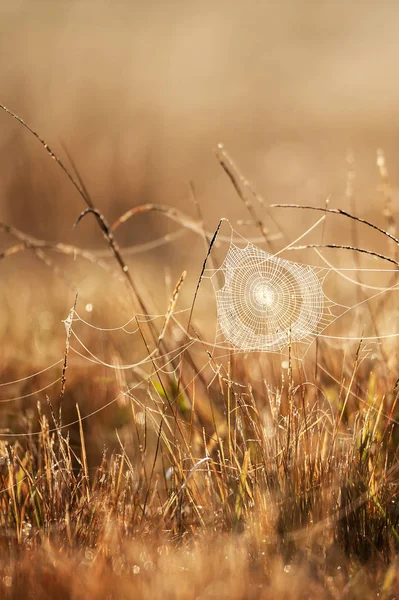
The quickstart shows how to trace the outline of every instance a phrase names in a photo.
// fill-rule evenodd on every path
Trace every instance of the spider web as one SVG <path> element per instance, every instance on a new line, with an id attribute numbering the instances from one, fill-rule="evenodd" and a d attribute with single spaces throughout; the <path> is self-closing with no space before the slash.
<path id="1" fill-rule="evenodd" d="M 299 343 L 309 346 L 315 338 L 339 316 L 346 307 L 330 300 L 323 290 L 324 281 L 331 269 L 296 263 L 266 252 L 249 242 L 242 249 L 232 242 L 221 266 L 217 269 L 208 271 L 215 292 L 217 309 L 217 327 L 215 345 L 221 347 L 233 346 L 237 351 L 248 352 L 253 351 L 280 352 L 291 343 Z M 220 288 L 220 279 L 224 282 Z"/>
<path id="2" fill-rule="evenodd" d="M 208 352 L 207 347 L 227 349 L 239 352 L 260 351 L 280 353 L 290 343 L 301 344 L 306 350 L 301 357 L 295 347 L 296 359 L 304 357 L 311 343 L 317 336 L 331 340 L 337 344 L 362 341 L 375 342 L 379 340 L 398 337 L 399 333 L 356 337 L 325 335 L 325 329 L 344 314 L 366 305 L 370 299 L 377 298 L 390 291 L 399 291 L 399 282 L 388 287 L 371 285 L 357 281 L 344 273 L 384 272 L 388 275 L 398 275 L 397 269 L 336 268 L 320 252 L 316 252 L 327 266 L 311 266 L 279 258 L 280 253 L 292 249 L 297 239 L 277 254 L 267 253 L 232 230 L 228 250 L 220 268 L 204 269 L 204 277 L 212 282 L 216 297 L 218 323 L 216 340 L 213 344 L 188 328 L 192 307 L 175 310 L 170 314 L 171 336 L 172 346 L 167 350 L 161 351 L 156 348 L 134 363 L 124 364 L 98 355 L 101 346 L 90 338 L 88 343 L 74 327 L 71 331 L 71 352 L 81 361 L 107 368 L 113 373 L 120 389 L 114 398 L 82 416 L 82 420 L 90 419 L 113 404 L 123 403 L 127 398 L 133 402 L 142 415 L 147 414 L 157 429 L 161 415 L 166 428 L 173 428 L 173 416 L 164 412 L 165 399 L 152 384 L 157 374 L 164 374 L 178 380 L 184 353 L 189 350 L 200 358 L 206 355 L 206 360 L 193 376 L 184 381 L 180 389 L 182 395 L 202 376 L 211 377 L 208 388 L 216 378 L 221 378 L 231 385 L 230 375 L 219 360 L 221 356 Z M 70 323 L 92 329 L 107 337 L 113 333 L 122 332 L 127 336 L 139 335 L 140 327 L 158 321 L 157 332 L 162 331 L 167 314 L 135 314 L 123 325 L 105 328 L 86 321 L 74 310 Z M 351 306 L 336 303 L 329 298 L 323 289 L 327 275 L 334 274 L 355 285 L 372 291 L 373 295 Z M 60 357 L 55 363 L 19 379 L 0 382 L 0 391 L 7 389 L 48 373 L 62 364 L 64 359 Z M 39 388 L 23 395 L 10 394 L 5 398 L 0 397 L 0 405 L 40 395 L 61 381 L 59 377 Z M 0 438 L 24 437 L 26 433 L 0 430 Z M 76 420 L 49 429 L 51 433 L 66 429 L 81 421 Z M 343 387 L 355 398 L 368 406 L 368 402 L 348 388 Z M 320 369 L 339 384 L 327 369 L 320 365 Z M 236 387 L 245 388 L 247 384 L 234 381 Z M 41 431 L 29 433 L 39 436 Z"/>

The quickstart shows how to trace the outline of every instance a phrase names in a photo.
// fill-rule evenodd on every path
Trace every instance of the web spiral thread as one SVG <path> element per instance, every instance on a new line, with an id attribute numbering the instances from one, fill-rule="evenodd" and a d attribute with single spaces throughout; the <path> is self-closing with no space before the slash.
<path id="1" fill-rule="evenodd" d="M 232 243 L 221 267 L 211 277 L 216 296 L 218 324 L 217 344 L 231 344 L 240 351 L 262 351 L 279 352 L 290 343 L 299 342 L 309 343 L 336 318 L 331 309 L 335 306 L 324 294 L 322 286 L 327 269 L 295 263 L 270 254 L 249 243 L 242 249 Z M 218 283 L 222 274 L 224 279 L 223 286 L 219 287 Z"/>

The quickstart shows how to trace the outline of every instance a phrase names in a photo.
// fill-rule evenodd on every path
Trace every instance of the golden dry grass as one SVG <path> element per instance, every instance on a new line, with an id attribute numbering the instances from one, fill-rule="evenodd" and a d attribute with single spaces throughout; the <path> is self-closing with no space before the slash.
<path id="1" fill-rule="evenodd" d="M 184 274 L 166 285 L 170 303 L 156 320 L 140 319 L 129 322 L 137 329 L 135 338 L 119 327 L 111 343 L 105 328 L 123 315 L 152 314 L 157 299 L 153 290 L 164 285 L 164 274 L 155 276 L 147 288 L 130 265 L 118 243 L 118 225 L 143 212 L 164 213 L 201 240 L 204 259 L 213 232 L 202 230 L 200 205 L 196 217 L 188 217 L 174 208 L 148 203 L 128 212 L 111 226 L 98 211 L 73 170 L 68 169 L 88 210 L 80 219 L 94 218 L 105 239 L 108 260 L 93 251 L 82 255 L 92 280 L 75 299 L 76 281 L 83 275 L 69 265 L 80 253 L 73 245 L 45 241 L 2 223 L 2 233 L 15 239 L 1 254 L 4 265 L 29 254 L 47 271 L 43 295 L 36 289 L 28 294 L 28 263 L 21 262 L 17 278 L 9 274 L 11 285 L 2 320 L 2 382 L 16 381 L 1 389 L 0 472 L 0 590 L 4 598 L 287 598 L 394 598 L 397 593 L 398 508 L 396 339 L 371 348 L 365 342 L 336 349 L 319 340 L 305 371 L 296 360 L 293 346 L 283 364 L 280 357 L 257 353 L 213 356 L 203 346 L 211 328 L 209 304 L 198 296 L 198 310 L 182 314 L 184 336 L 179 338 L 176 318 L 183 297 L 191 307 L 201 268 L 199 264 L 188 294 Z M 226 154 L 219 156 L 219 160 L 230 176 L 256 230 L 267 239 L 269 231 L 259 213 L 258 199 Z M 395 301 L 370 307 L 368 315 L 376 332 L 394 317 Z M 380 160 L 384 202 L 384 227 L 395 236 L 389 182 Z M 96 322 L 101 330 L 86 330 L 81 314 L 89 297 L 96 297 Z M 27 325 L 34 296 L 43 301 L 39 332 Z M 54 387 L 48 388 L 48 370 L 27 379 L 19 361 L 29 364 L 28 374 L 39 372 L 51 363 L 56 356 Z M 62 336 L 54 323 L 66 320 Z M 386 244 L 384 254 L 397 249 Z M 184 247 L 179 260 L 187 260 Z M 129 370 L 121 365 L 135 362 Z"/>

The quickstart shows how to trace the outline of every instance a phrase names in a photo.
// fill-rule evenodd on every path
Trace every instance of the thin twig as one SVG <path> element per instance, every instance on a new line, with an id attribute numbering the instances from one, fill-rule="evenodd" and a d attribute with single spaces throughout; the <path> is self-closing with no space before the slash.
<path id="1" fill-rule="evenodd" d="M 75 296 L 74 304 L 69 313 L 68 317 L 65 321 L 66 333 L 66 338 L 64 356 L 63 366 L 62 370 L 61 385 L 60 400 L 61 402 L 65 394 L 66 384 L 66 372 L 68 364 L 68 358 L 70 346 L 70 339 L 72 331 L 72 324 L 75 313 L 77 303 L 78 295 L 78 290 Z M 60 408 L 61 411 L 61 405 Z"/>
<path id="2" fill-rule="evenodd" d="M 194 294 L 193 299 L 191 306 L 188 320 L 187 329 L 186 342 L 189 338 L 189 332 L 196 300 L 203 277 L 206 268 L 207 262 L 211 253 L 213 245 L 214 245 L 216 240 L 222 224 L 225 219 L 222 218 L 219 222 L 217 227 L 210 242 L 208 250 L 204 260 L 202 268 L 197 284 Z M 177 397 L 179 393 L 183 372 L 183 365 L 185 353 L 184 351 L 181 358 L 180 372 L 178 381 L 177 386 Z"/>
<path id="3" fill-rule="evenodd" d="M 329 208 L 317 207 L 308 205 L 286 204 L 273 204 L 269 206 L 272 208 L 292 208 L 318 211 L 333 214 L 338 214 L 347 217 L 365 225 L 372 228 L 386 236 L 399 245 L 399 241 L 397 238 L 387 231 L 364 219 L 355 216 L 339 208 Z"/>
<path id="4" fill-rule="evenodd" d="M 58 165 L 63 171 L 78 192 L 88 205 L 92 205 L 90 201 L 86 196 L 84 192 L 79 185 L 70 172 L 65 166 L 62 161 L 53 151 L 50 147 L 40 136 L 37 132 L 20 117 L 11 110 L 4 105 L 0 104 L 0 108 L 16 120 L 32 134 L 41 144 L 50 156 Z"/>
<path id="5" fill-rule="evenodd" d="M 373 251 L 368 250 L 345 245 L 327 244 L 324 245 L 320 244 L 308 244 L 310 245 L 296 246 L 292 246 L 285 248 L 288 250 L 302 250 L 310 248 L 321 248 L 342 249 L 366 254 L 389 262 L 394 264 L 399 267 L 399 262 L 391 258 Z"/>
<path id="6" fill-rule="evenodd" d="M 116 259 L 125 277 L 133 292 L 135 297 L 139 304 L 141 310 L 145 313 L 147 312 L 144 302 L 141 297 L 131 276 L 128 267 L 122 258 L 118 244 L 105 217 L 97 208 L 89 207 L 80 214 L 73 226 L 74 229 L 86 215 L 91 214 L 95 216 L 98 223 L 109 246 L 113 252 Z"/>
<path id="7" fill-rule="evenodd" d="M 212 235 L 211 232 L 204 230 L 202 224 L 178 209 L 174 207 L 166 205 L 153 203 L 146 203 L 135 206 L 124 213 L 111 225 L 110 230 L 113 232 L 120 226 L 135 216 L 149 212 L 155 212 L 160 213 L 179 224 L 183 227 L 194 232 L 203 237 L 204 233 L 209 239 Z M 269 242 L 281 239 L 282 235 L 280 233 L 276 234 L 268 235 L 266 241 Z M 230 242 L 230 238 L 226 238 L 219 236 L 218 240 Z M 192 187 L 190 183 L 191 191 Z"/>
<path id="8" fill-rule="evenodd" d="M 223 144 L 219 144 L 215 152 L 217 160 L 231 181 L 238 195 L 243 202 L 255 224 L 258 226 L 266 242 L 269 242 L 269 232 L 257 215 L 248 195 L 243 190 L 250 190 L 246 180 L 242 175 L 233 160 L 225 150 Z"/>

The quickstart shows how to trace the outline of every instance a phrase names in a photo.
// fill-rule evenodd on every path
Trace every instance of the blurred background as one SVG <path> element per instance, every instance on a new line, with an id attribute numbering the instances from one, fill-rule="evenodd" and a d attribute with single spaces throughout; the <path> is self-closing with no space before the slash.
<path id="1" fill-rule="evenodd" d="M 0 6 L 0 52 L 1 102 L 28 121 L 63 158 L 65 147 L 77 165 L 96 203 L 112 220 L 128 207 L 143 202 L 160 202 L 188 208 L 188 180 L 194 180 L 206 220 L 213 226 L 221 215 L 235 219 L 243 209 L 212 154 L 217 143 L 222 141 L 268 202 L 324 203 L 327 194 L 336 205 L 342 204 L 345 188 L 347 148 L 352 148 L 356 158 L 359 211 L 370 211 L 378 200 L 375 158 L 378 146 L 386 152 L 392 185 L 397 184 L 397 134 L 399 111 L 399 81 L 397 77 L 399 46 L 397 31 L 399 7 L 396 1 L 377 3 L 368 0 L 361 3 L 308 1 L 254 2 L 199 2 L 150 0 L 146 2 L 3 0 Z M 89 224 L 72 234 L 71 226 L 83 205 L 68 182 L 32 137 L 5 114 L 1 114 L 0 157 L 0 213 L 3 220 L 29 229 L 32 234 L 55 239 L 60 234 L 70 241 L 88 240 Z M 148 239 L 150 233 L 141 224 L 120 236 Z"/>
<path id="2" fill-rule="evenodd" d="M 355 210 L 356 214 L 394 231 L 398 204 L 399 40 L 397 34 L 398 2 L 282 1 L 277 2 L 187 1 L 83 1 L 2 0 L 0 7 L 0 101 L 33 127 L 72 170 L 71 157 L 97 206 L 111 223 L 125 211 L 144 202 L 166 204 L 199 218 L 188 182 L 193 181 L 207 231 L 213 232 L 220 218 L 227 217 L 243 236 L 260 235 L 255 227 L 236 223 L 250 218 L 217 160 L 213 150 L 221 141 L 267 204 L 283 202 L 324 206 L 328 196 L 331 206 Z M 20 253 L 0 262 L 0 322 L 2 373 L 11 367 L 20 374 L 15 358 L 34 364 L 62 357 L 66 332 L 61 322 L 73 304 L 75 286 L 79 286 L 81 307 L 94 306 L 88 315 L 97 325 L 120 324 L 133 314 L 122 284 L 89 264 L 57 255 L 58 274 L 34 256 Z M 0 111 L 0 220 L 38 238 L 99 250 L 106 248 L 93 217 L 86 217 L 74 231 L 71 226 L 85 206 L 75 189 L 33 136 L 7 114 Z M 173 287 L 183 269 L 189 269 L 181 305 L 189 305 L 204 258 L 204 239 L 190 231 L 173 242 L 154 250 L 126 258 L 141 290 L 148 292 L 160 312 L 164 312 Z M 117 238 L 122 247 L 142 244 L 177 230 L 177 225 L 158 213 L 141 214 L 119 228 Z M 318 215 L 273 209 L 274 222 L 255 201 L 256 208 L 273 233 L 282 228 L 289 240 L 299 236 Z M 329 216 L 324 232 L 325 242 L 353 243 L 355 237 L 351 222 Z M 358 229 L 355 241 L 386 254 L 392 251 L 383 238 L 370 235 L 370 230 Z M 389 173 L 382 178 L 376 163 L 378 148 L 383 150 Z M 4 232 L 0 234 L 0 249 L 5 250 L 16 241 Z M 336 264 L 348 263 L 349 257 L 332 254 Z M 208 303 L 199 301 L 199 312 L 208 316 Z M 131 346 L 124 357 L 132 360 Z"/>

